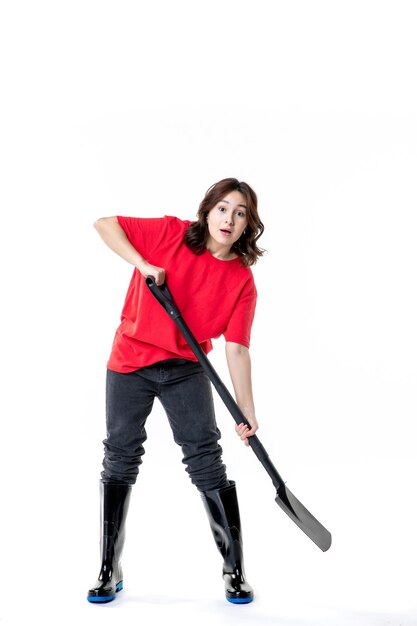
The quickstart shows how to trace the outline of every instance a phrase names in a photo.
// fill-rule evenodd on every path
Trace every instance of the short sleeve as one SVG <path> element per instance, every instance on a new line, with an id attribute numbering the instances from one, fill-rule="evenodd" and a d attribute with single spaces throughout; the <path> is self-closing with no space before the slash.
<path id="1" fill-rule="evenodd" d="M 225 340 L 243 345 L 248 348 L 250 347 L 250 342 L 251 330 L 255 313 L 257 297 L 257 293 L 252 274 L 251 279 L 247 281 L 237 301 L 224 333 Z"/>
<path id="2" fill-rule="evenodd" d="M 118 222 L 126 234 L 130 242 L 138 252 L 146 258 L 150 254 L 157 248 L 164 239 L 171 222 L 174 218 L 167 217 L 155 218 L 137 218 L 133 217 L 117 216 Z"/>

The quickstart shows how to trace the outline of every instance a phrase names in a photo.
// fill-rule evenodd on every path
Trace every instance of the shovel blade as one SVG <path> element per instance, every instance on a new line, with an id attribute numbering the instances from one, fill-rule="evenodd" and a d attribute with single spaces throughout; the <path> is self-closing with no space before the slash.
<path id="1" fill-rule="evenodd" d="M 277 491 L 275 500 L 280 507 L 305 534 L 324 552 L 330 548 L 332 540 L 331 534 L 305 507 L 292 493 L 284 484 L 281 484 Z"/>

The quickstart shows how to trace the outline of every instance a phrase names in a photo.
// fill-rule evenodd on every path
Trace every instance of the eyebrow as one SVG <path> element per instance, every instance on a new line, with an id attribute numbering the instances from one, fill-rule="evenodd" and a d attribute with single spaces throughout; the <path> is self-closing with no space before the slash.
<path id="1" fill-rule="evenodd" d="M 247 209 L 247 208 L 246 204 L 238 204 L 237 206 Z M 225 203 L 230 204 L 230 202 L 226 200 L 221 200 L 219 201 Z"/>

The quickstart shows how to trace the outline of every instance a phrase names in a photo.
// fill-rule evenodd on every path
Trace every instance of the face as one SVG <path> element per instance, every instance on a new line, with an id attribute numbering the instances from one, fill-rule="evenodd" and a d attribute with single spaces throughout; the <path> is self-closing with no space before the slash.
<path id="1" fill-rule="evenodd" d="M 248 223 L 247 216 L 247 207 L 245 197 L 243 194 L 235 190 L 224 196 L 209 212 L 207 216 L 207 221 L 209 232 L 209 236 L 207 244 L 208 249 L 215 252 L 229 252 L 234 243 L 239 239 Z"/>

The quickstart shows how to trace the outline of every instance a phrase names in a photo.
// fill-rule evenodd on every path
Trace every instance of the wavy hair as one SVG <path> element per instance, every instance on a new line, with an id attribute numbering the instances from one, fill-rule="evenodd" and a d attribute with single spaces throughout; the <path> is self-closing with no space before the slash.
<path id="1" fill-rule="evenodd" d="M 246 183 L 234 178 L 225 178 L 214 184 L 208 189 L 199 207 L 197 214 L 197 220 L 188 227 L 184 239 L 186 245 L 197 255 L 204 254 L 209 235 L 207 220 L 208 213 L 227 195 L 233 191 L 239 191 L 245 198 L 247 207 L 246 214 L 248 223 L 240 238 L 234 243 L 231 249 L 241 258 L 241 262 L 246 266 L 254 265 L 265 251 L 257 246 L 257 242 L 264 230 L 264 226 L 259 217 L 257 206 L 257 196 L 253 189 Z"/>

